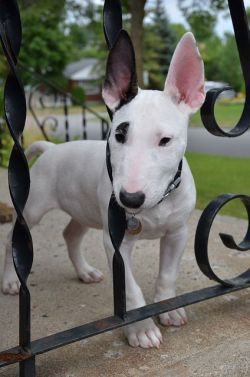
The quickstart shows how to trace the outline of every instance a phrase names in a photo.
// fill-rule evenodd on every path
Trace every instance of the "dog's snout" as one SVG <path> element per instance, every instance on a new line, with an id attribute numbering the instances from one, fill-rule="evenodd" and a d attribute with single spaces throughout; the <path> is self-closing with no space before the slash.
<path id="1" fill-rule="evenodd" d="M 123 189 L 121 189 L 120 194 L 120 200 L 123 205 L 129 208 L 138 208 L 144 203 L 145 199 L 145 195 L 142 191 L 138 191 L 133 193 L 130 193 Z"/>

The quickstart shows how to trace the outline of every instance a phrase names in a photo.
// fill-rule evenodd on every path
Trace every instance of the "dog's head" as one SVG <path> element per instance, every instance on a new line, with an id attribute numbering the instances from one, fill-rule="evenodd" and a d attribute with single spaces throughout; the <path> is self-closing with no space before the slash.
<path id="1" fill-rule="evenodd" d="M 177 46 L 171 62 L 163 91 L 139 89 L 137 83 L 134 49 L 131 41 L 126 31 L 121 31 L 117 41 L 108 56 L 106 76 L 103 91 L 103 98 L 107 106 L 113 114 L 113 118 L 109 142 L 110 146 L 114 193 L 119 204 L 126 208 L 150 208 L 156 205 L 161 199 L 166 189 L 175 176 L 179 163 L 184 156 L 187 140 L 187 130 L 189 115 L 197 111 L 203 103 L 205 98 L 204 89 L 204 66 L 192 33 L 186 33 Z"/>

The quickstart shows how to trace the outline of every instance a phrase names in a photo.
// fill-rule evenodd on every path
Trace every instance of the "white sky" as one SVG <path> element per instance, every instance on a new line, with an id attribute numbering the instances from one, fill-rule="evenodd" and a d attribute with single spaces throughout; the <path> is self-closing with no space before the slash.
<path id="1" fill-rule="evenodd" d="M 177 5 L 177 0 L 164 0 L 165 6 L 169 17 L 171 22 L 176 23 L 185 23 L 184 19 Z M 226 31 L 231 31 L 233 30 L 231 21 L 230 17 L 225 19 L 222 15 L 219 15 L 216 29 L 219 35 L 224 35 L 222 34 Z M 250 0 L 244 0 L 245 6 L 246 8 L 250 6 Z"/>
<path id="2" fill-rule="evenodd" d="M 185 25 L 185 21 L 177 5 L 178 0 L 163 0 L 163 3 L 164 1 L 167 12 L 167 13 L 171 22 L 176 23 L 184 23 Z M 217 24 L 216 29 L 217 33 L 221 36 L 223 35 L 225 31 L 233 31 L 232 25 L 230 17 L 226 18 L 223 17 L 223 15 L 219 15 Z M 250 0 L 244 0 L 245 6 L 246 8 L 250 6 Z M 103 4 L 104 0 L 95 0 L 98 4 Z M 135 1 L 137 0 L 133 0 L 131 1 Z"/>

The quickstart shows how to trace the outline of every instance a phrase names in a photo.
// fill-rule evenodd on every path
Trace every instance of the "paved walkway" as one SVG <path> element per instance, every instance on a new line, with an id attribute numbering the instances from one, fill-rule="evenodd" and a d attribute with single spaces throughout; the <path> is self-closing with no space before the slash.
<path id="1" fill-rule="evenodd" d="M 187 149 L 188 151 L 204 153 L 208 154 L 221 155 L 243 157 L 250 157 L 250 131 L 248 131 L 244 134 L 240 136 L 235 138 L 219 137 L 212 135 L 203 127 L 197 128 L 191 128 L 190 126 L 188 133 L 188 142 Z"/>
<path id="2" fill-rule="evenodd" d="M 182 328 L 161 328 L 164 342 L 159 350 L 134 349 L 128 346 L 121 329 L 85 340 L 37 357 L 37 377 L 187 377 L 250 377 L 250 288 L 242 291 L 188 307 L 187 311 L 189 319 L 188 324 Z M 92 230 L 86 234 L 82 247 L 90 262 L 104 272 L 105 279 L 97 285 L 86 285 L 79 282 L 68 259 L 61 233 L 68 220 L 68 216 L 58 211 L 52 211 L 32 231 L 35 253 L 33 266 L 29 281 L 32 298 L 32 338 L 34 339 L 98 319 L 112 314 L 112 285 L 103 248 L 101 232 Z M 216 221 L 210 245 L 210 259 L 216 272 L 221 276 L 231 277 L 250 266 L 250 253 L 240 253 L 236 251 L 225 251 L 218 237 L 218 231 L 229 232 L 241 240 L 247 226 L 246 221 L 221 216 Z M 148 302 L 152 301 L 155 280 L 158 267 L 158 241 L 141 241 L 136 247 L 134 259 L 136 277 L 144 292 Z M 181 270 L 178 282 L 178 294 L 205 287 L 212 283 L 200 273 L 194 259 L 193 244 L 195 231 L 200 212 L 195 211 L 190 222 L 189 242 L 181 264 Z M 0 350 L 17 345 L 18 319 L 18 297 L 3 296 L 0 292 Z M 0 279 L 2 274 L 4 247 L 7 234 L 10 228 L 10 224 L 0 225 Z M 0 200 L 8 201 L 6 171 L 0 168 Z M 0 377 L 18 377 L 18 367 L 14 365 L 0 370 Z"/>

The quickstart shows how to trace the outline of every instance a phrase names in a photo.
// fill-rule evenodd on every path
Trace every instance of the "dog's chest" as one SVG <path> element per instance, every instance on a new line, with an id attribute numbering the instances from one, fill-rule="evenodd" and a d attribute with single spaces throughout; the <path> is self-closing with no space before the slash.
<path id="1" fill-rule="evenodd" d="M 141 222 L 142 226 L 142 230 L 140 234 L 137 236 L 141 239 L 153 239 L 162 237 L 166 232 L 168 228 L 171 218 L 172 211 L 170 207 L 170 205 L 167 209 L 166 206 L 159 206 L 159 208 L 156 208 L 152 210 L 148 211 L 144 214 L 142 214 L 138 215 L 138 218 Z"/>

